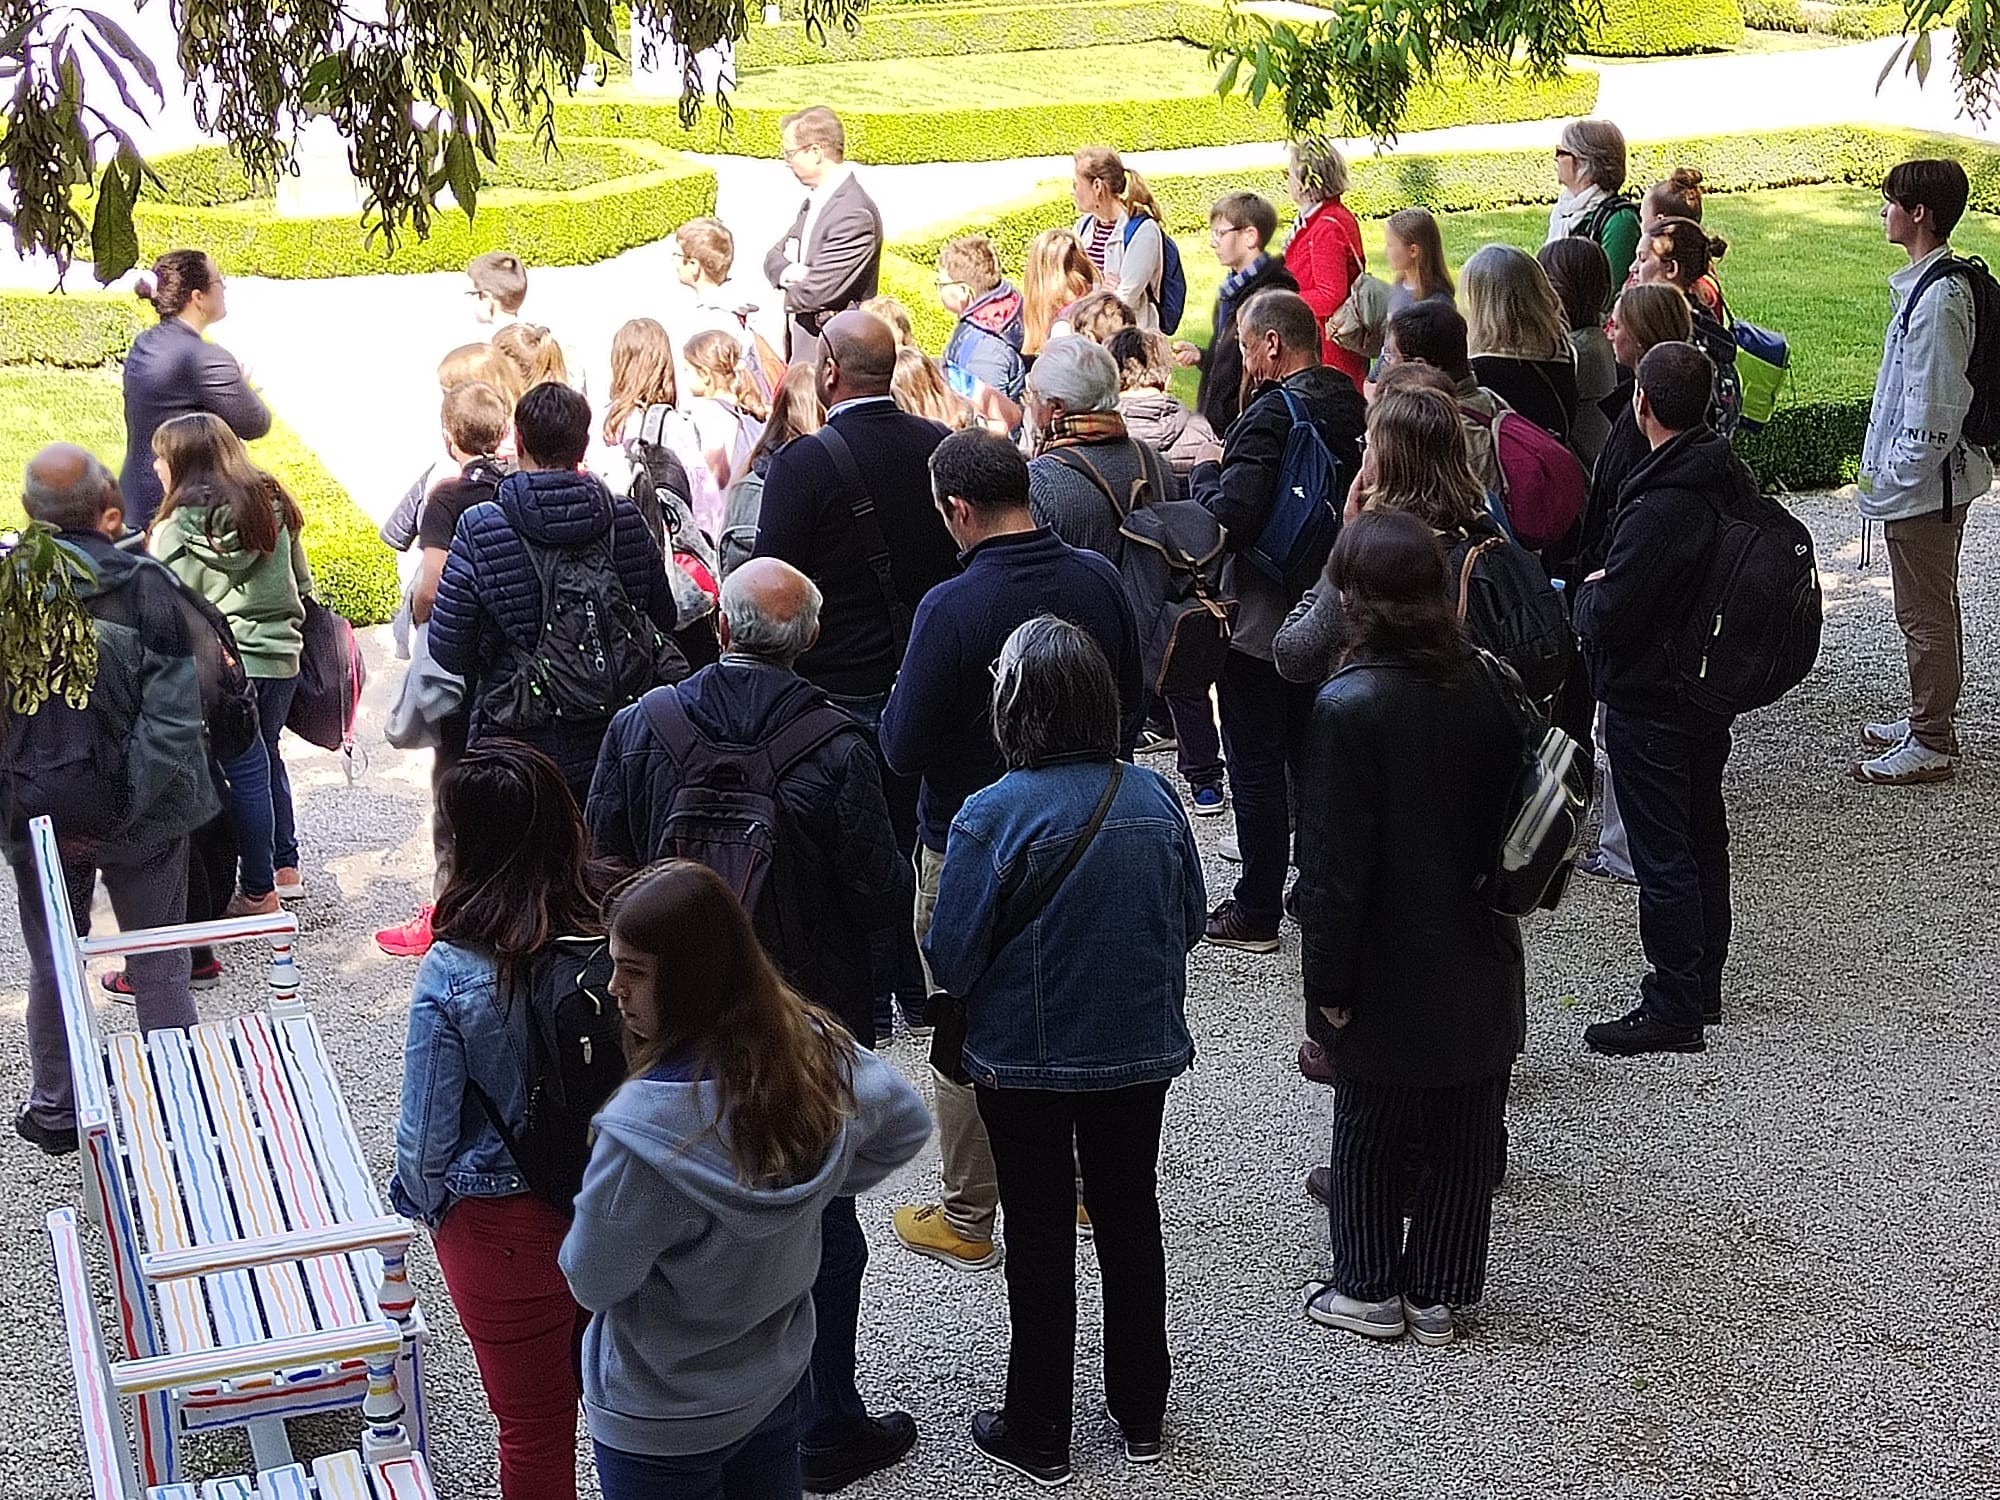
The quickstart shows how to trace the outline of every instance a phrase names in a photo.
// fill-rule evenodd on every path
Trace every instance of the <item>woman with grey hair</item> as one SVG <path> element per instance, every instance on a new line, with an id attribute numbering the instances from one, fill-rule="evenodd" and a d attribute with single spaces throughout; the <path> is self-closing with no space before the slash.
<path id="1" fill-rule="evenodd" d="M 1605 252 L 1614 286 L 1622 284 L 1631 268 L 1641 229 L 1639 209 L 1635 201 L 1623 193 L 1627 172 L 1626 141 L 1619 127 L 1606 119 L 1582 119 L 1566 123 L 1554 152 L 1555 174 L 1562 190 L 1549 216 L 1548 242 L 1574 235 L 1598 243 Z"/>
<path id="2" fill-rule="evenodd" d="M 1158 451 L 1132 437 L 1119 407 L 1119 371 L 1107 348 L 1085 337 L 1073 335 L 1050 340 L 1029 372 L 1025 394 L 1026 410 L 1036 437 L 1029 468 L 1031 508 L 1037 523 L 1048 526 L 1069 545 L 1094 551 L 1118 565 L 1122 551 L 1120 523 L 1135 502 L 1134 484 L 1144 478 L 1148 492 L 1137 500 L 1181 498 L 1180 481 Z"/>
<path id="3" fill-rule="evenodd" d="M 1194 1056 L 1185 1018 L 1186 958 L 1205 928 L 1206 900 L 1198 853 L 1178 800 L 1161 776 L 1117 760 L 1118 700 L 1109 665 L 1087 631 L 1044 614 L 1014 629 L 995 661 L 990 723 L 1008 773 L 966 801 L 952 825 L 925 950 L 938 986 L 965 1005 L 964 1062 L 989 1136 L 1005 1220 L 1011 1337 L 1005 1405 L 973 1416 L 972 1443 L 982 1455 L 1048 1486 L 1069 1478 L 1076 1315 L 1075 1226 L 1084 1207 L 1095 1235 L 1103 1287 L 1106 1401 L 1132 1463 L 1157 1461 L 1172 1367 L 1166 1337 L 1166 1271 L 1157 1184 L 1160 1129 L 1168 1087 Z"/>

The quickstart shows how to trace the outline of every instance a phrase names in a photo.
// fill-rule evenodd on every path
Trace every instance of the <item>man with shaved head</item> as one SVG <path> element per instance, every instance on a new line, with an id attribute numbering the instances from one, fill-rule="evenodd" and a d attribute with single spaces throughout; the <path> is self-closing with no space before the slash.
<path id="1" fill-rule="evenodd" d="M 839 1017 L 865 1047 L 874 1042 L 876 997 L 894 992 L 910 937 L 914 876 L 891 822 L 871 734 L 794 668 L 822 636 L 822 590 L 800 570 L 777 558 L 759 557 L 740 565 L 723 583 L 719 622 L 721 658 L 676 686 L 657 688 L 612 718 L 586 805 L 597 852 L 637 866 L 668 857 L 704 857 L 737 886 L 754 863 L 740 863 L 755 822 L 769 823 L 769 861 L 750 909 L 764 947 L 795 989 Z M 837 1487 L 900 1458 L 914 1441 L 915 1425 L 905 1413 L 870 1418 L 855 1386 L 855 1338 L 867 1249 L 851 1198 L 833 1200 L 823 1216 L 823 1255 L 815 1292 L 817 1321 L 804 1438 L 807 1477 Z M 688 833 L 688 814 L 698 809 L 708 833 Z M 719 826 L 743 833 L 741 844 L 712 831 Z"/>
<path id="2" fill-rule="evenodd" d="M 1 804 L 6 810 L 0 837 L 16 880 L 23 945 L 29 957 L 27 1018 L 33 1091 L 16 1116 L 17 1133 L 49 1155 L 66 1154 L 78 1147 L 70 1070 L 48 926 L 28 834 L 28 820 L 46 814 L 54 824 L 68 898 L 81 932 L 89 931 L 93 887 L 101 874 L 121 930 L 178 924 L 186 914 L 188 836 L 220 810 L 209 774 L 199 650 L 200 616 L 183 606 L 180 586 L 164 566 L 115 544 L 124 529 L 123 503 L 107 467 L 82 448 L 58 443 L 39 452 L 26 468 L 22 502 L 29 518 L 57 529 L 59 543 L 90 570 L 76 594 L 92 620 L 98 649 L 97 674 L 87 704 L 80 710 L 54 695 L 35 714 L 0 717 Z M 178 949 L 129 957 L 126 972 L 142 1029 L 192 1026 L 199 1020 L 191 998 L 189 952 Z"/>

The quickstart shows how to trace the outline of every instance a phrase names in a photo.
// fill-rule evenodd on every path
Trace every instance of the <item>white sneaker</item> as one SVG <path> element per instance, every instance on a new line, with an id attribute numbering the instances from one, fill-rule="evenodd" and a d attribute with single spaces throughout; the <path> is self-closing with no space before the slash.
<path id="1" fill-rule="evenodd" d="M 1243 860 L 1237 836 L 1233 833 L 1218 840 L 1217 853 L 1225 861 L 1240 864 Z"/>
<path id="2" fill-rule="evenodd" d="M 1852 768 L 1851 774 L 1855 780 L 1876 785 L 1909 785 L 1946 781 L 1955 775 L 1955 767 L 1952 757 L 1927 747 L 1913 737 L 1908 737 L 1895 747 L 1871 759 L 1863 760 Z"/>
<path id="3" fill-rule="evenodd" d="M 1401 1339 L 1406 1329 L 1404 1305 L 1399 1296 L 1381 1302 L 1370 1303 L 1338 1293 L 1331 1283 L 1315 1281 L 1307 1283 L 1303 1306 L 1304 1314 L 1315 1323 L 1379 1340 Z"/>
<path id="4" fill-rule="evenodd" d="M 1860 741 L 1864 746 L 1880 750 L 1895 749 L 1910 737 L 1910 721 L 1906 716 L 1893 721 L 1864 723 L 1860 731 Z"/>

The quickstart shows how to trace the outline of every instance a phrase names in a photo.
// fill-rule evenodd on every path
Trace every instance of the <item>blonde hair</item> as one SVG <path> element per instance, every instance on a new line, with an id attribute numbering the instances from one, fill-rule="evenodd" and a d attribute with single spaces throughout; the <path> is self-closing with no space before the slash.
<path id="1" fill-rule="evenodd" d="M 860 309 L 879 318 L 889 326 L 898 349 L 914 345 L 913 323 L 911 313 L 905 304 L 893 296 L 879 295 L 862 301 Z"/>
<path id="2" fill-rule="evenodd" d="M 1401 511 L 1415 516 L 1437 531 L 1451 531 L 1477 520 L 1483 510 L 1485 489 L 1473 472 L 1459 411 L 1453 399 L 1414 380 L 1404 380 L 1385 389 L 1379 385 L 1367 415 L 1368 454 L 1373 464 L 1374 482 L 1368 490 L 1369 509 Z"/>
<path id="3" fill-rule="evenodd" d="M 891 386 L 891 394 L 897 406 L 906 412 L 931 419 L 955 430 L 967 427 L 973 420 L 971 408 L 951 390 L 937 362 L 913 346 L 898 350 Z"/>
<path id="4" fill-rule="evenodd" d="M 1660 343 L 1689 341 L 1692 331 L 1692 316 L 1688 298 L 1679 287 L 1666 283 L 1648 283 L 1626 287 L 1616 299 L 1612 314 L 1618 325 L 1640 345 L 1642 354 Z"/>
<path id="5" fill-rule="evenodd" d="M 1560 134 L 1561 147 L 1575 157 L 1584 180 L 1615 194 L 1623 187 L 1627 173 L 1626 141 L 1620 128 L 1607 119 L 1581 119 L 1569 122 Z"/>
<path id="6" fill-rule="evenodd" d="M 1571 357 L 1567 325 L 1560 302 L 1546 274 L 1534 257 L 1511 245 L 1489 244 L 1476 252 L 1463 266 L 1461 276 L 1465 295 L 1469 353 L 1473 355 L 1502 355 L 1534 360 L 1553 360 Z"/>
<path id="7" fill-rule="evenodd" d="M 447 392 L 460 385 L 476 381 L 490 385 L 506 399 L 510 408 L 523 391 L 520 371 L 512 361 L 488 343 L 475 343 L 461 346 L 449 352 L 438 365 L 437 374 L 441 392 Z"/>
<path id="8" fill-rule="evenodd" d="M 757 388 L 739 342 L 732 334 L 718 330 L 709 330 L 696 335 L 684 346 L 683 357 L 688 365 L 706 378 L 712 395 L 728 395 L 744 410 L 761 421 L 768 415 L 768 405 Z"/>
<path id="9" fill-rule="evenodd" d="M 619 444 L 628 418 L 655 405 L 673 406 L 678 399 L 672 346 L 664 326 L 651 318 L 637 318 L 625 322 L 614 335 L 610 355 L 610 390 L 601 431 L 606 444 Z"/>
<path id="10" fill-rule="evenodd" d="M 569 374 L 560 344 L 546 326 L 517 322 L 500 329 L 492 337 L 491 346 L 510 361 L 518 373 L 518 383 L 522 391 L 544 383 L 569 384 Z"/>
<path id="11" fill-rule="evenodd" d="M 1086 294 L 1076 302 L 1069 319 L 1074 332 L 1095 342 L 1102 343 L 1120 329 L 1136 326 L 1136 319 L 1131 308 L 1113 291 L 1107 288 L 1100 288 Z"/>
<path id="12" fill-rule="evenodd" d="M 1149 217 L 1163 223 L 1163 214 L 1143 177 L 1137 172 L 1125 166 L 1116 150 L 1108 146 L 1081 147 L 1074 155 L 1075 167 L 1085 178 L 1101 181 L 1124 206 L 1129 215 Z"/>
<path id="13" fill-rule="evenodd" d="M 1348 188 L 1350 179 L 1349 166 L 1343 154 L 1329 142 L 1321 140 L 1293 141 L 1289 147 L 1290 162 L 1299 184 L 1306 193 L 1323 202 L 1338 200 Z"/>
<path id="14" fill-rule="evenodd" d="M 733 265 L 734 243 L 730 230 L 718 219 L 708 215 L 685 222 L 675 230 L 676 243 L 681 254 L 717 283 L 725 282 Z"/>
<path id="15" fill-rule="evenodd" d="M 1024 354 L 1035 355 L 1049 339 L 1051 327 L 1062 310 L 1079 300 L 1098 283 L 1098 274 L 1075 235 L 1066 228 L 1043 230 L 1028 246 L 1022 285 L 1024 304 Z"/>

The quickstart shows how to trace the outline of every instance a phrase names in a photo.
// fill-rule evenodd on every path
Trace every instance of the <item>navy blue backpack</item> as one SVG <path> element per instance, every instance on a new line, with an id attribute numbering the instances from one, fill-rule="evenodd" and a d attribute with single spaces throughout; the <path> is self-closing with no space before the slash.
<path id="1" fill-rule="evenodd" d="M 1178 330 L 1184 314 L 1187 297 L 1187 282 L 1177 244 L 1167 232 L 1163 220 L 1154 219 L 1160 229 L 1163 245 L 1162 269 L 1157 304 L 1161 332 L 1171 335 Z M 1128 247 L 1138 227 L 1146 219 L 1138 214 L 1127 218 L 1122 241 Z"/>
<path id="2" fill-rule="evenodd" d="M 1285 402 L 1292 423 L 1281 458 L 1278 487 L 1269 516 L 1255 542 L 1239 554 L 1271 579 L 1290 585 L 1310 576 L 1324 566 L 1336 537 L 1345 487 L 1338 463 L 1295 394 L 1281 387 L 1278 393 Z"/>

